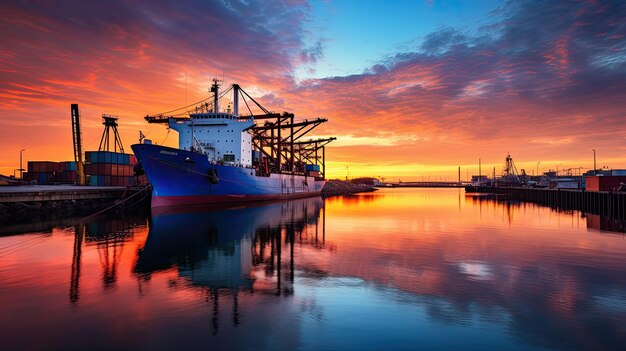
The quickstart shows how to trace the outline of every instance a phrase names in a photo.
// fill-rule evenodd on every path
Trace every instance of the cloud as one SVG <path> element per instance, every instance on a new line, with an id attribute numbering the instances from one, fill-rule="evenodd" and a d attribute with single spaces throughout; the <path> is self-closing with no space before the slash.
<path id="1" fill-rule="evenodd" d="M 121 115 L 120 125 L 141 123 L 144 114 L 165 111 L 207 97 L 207 87 L 213 77 L 240 84 L 272 111 L 294 111 L 299 118 L 325 116 L 331 121 L 319 129 L 319 134 L 336 136 L 347 141 L 329 147 L 329 158 L 349 159 L 356 163 L 384 164 L 389 158 L 407 165 L 471 163 L 481 156 L 484 162 L 499 162 L 508 150 L 519 162 L 556 160 L 591 166 L 584 154 L 594 147 L 607 159 L 620 161 L 612 167 L 624 167 L 626 103 L 626 3 L 618 1 L 589 2 L 515 1 L 505 2 L 487 18 L 481 28 L 471 33 L 458 26 L 445 26 L 425 36 L 423 42 L 387 55 L 360 74 L 296 81 L 294 71 L 317 62 L 325 51 L 322 42 L 309 43 L 306 25 L 312 15 L 309 3 L 297 1 L 159 1 L 144 5 L 121 1 L 66 3 L 31 3 L 14 1 L 0 4 L 0 109 L 3 126 L 29 126 L 29 132 L 20 139 L 32 153 L 41 152 L 42 158 L 71 158 L 71 148 L 38 146 L 42 134 L 69 141 L 69 103 L 78 102 L 91 129 L 85 139 L 97 139 L 101 112 Z M 14 159 L 15 142 L 0 141 L 0 160 Z M 144 126 L 154 140 L 164 139 L 166 132 L 154 126 Z M 121 130 L 125 140 L 135 139 L 136 130 Z M 8 140 L 6 128 L 1 128 L 0 140 Z M 2 172 L 10 173 L 7 160 Z M 173 146 L 175 137 L 167 140 Z"/>
<path id="2" fill-rule="evenodd" d="M 624 141 L 623 125 L 626 119 L 626 5 L 622 2 L 580 2 L 510 1 L 495 12 L 496 17 L 473 36 L 448 26 L 430 34 L 413 50 L 388 56 L 362 74 L 343 77 L 332 77 L 304 82 L 290 95 L 292 105 L 297 106 L 313 100 L 317 102 L 310 110 L 328 116 L 331 121 L 328 131 L 357 138 L 375 137 L 382 132 L 393 132 L 398 143 L 390 139 L 383 140 L 390 144 L 388 153 L 399 153 L 399 144 L 406 150 L 404 156 L 407 160 L 417 158 L 420 162 L 435 163 L 442 160 L 453 162 L 471 157 L 504 155 L 508 149 L 522 159 L 566 159 L 579 164 L 582 150 L 602 147 L 609 157 L 618 157 L 621 151 L 615 144 Z M 428 136 L 408 144 L 402 138 L 415 135 Z M 370 151 L 380 150 L 380 143 L 372 143 Z"/>
<path id="3" fill-rule="evenodd" d="M 119 114 L 122 134 L 128 145 L 138 131 L 123 128 L 124 124 L 142 122 L 142 116 L 167 110 L 204 98 L 208 95 L 206 88 L 214 77 L 248 86 L 256 85 L 270 91 L 288 83 L 295 66 L 304 58 L 311 63 L 323 53 L 320 45 L 305 49 L 303 25 L 308 21 L 310 6 L 304 1 L 154 1 L 146 4 L 115 0 L 104 2 L 39 2 L 14 1 L 0 3 L 0 98 L 1 126 L 20 125 L 29 127 L 19 142 L 29 145 L 29 158 L 68 159 L 72 156 L 71 144 L 60 147 L 39 144 L 44 133 L 53 139 L 66 140 L 70 137 L 69 104 L 78 102 L 83 112 L 83 122 L 98 126 L 100 113 Z M 1 173 L 10 173 L 13 143 L 0 142 Z M 155 139 L 161 140 L 166 131 L 143 125 L 145 130 L 154 129 Z M 98 128 L 86 131 L 86 140 L 97 138 Z M 7 140 L 8 128 L 1 128 L 0 140 Z"/>

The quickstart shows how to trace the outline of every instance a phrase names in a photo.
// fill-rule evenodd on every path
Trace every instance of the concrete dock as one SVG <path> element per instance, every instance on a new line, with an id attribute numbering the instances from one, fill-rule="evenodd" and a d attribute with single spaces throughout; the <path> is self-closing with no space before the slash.
<path id="1" fill-rule="evenodd" d="M 128 189 L 125 187 L 119 187 L 101 186 L 103 187 L 89 186 L 57 185 L 27 185 L 23 186 L 6 186 L 0 187 L 0 203 L 33 202 L 61 201 L 72 200 L 109 199 L 121 198 Z"/>
<path id="2" fill-rule="evenodd" d="M 70 217 L 82 217 L 93 214 L 117 204 L 125 208 L 141 203 L 150 203 L 146 199 L 150 198 L 149 188 L 145 187 L 99 186 L 47 185 L 30 185 L 26 186 L 0 186 L 0 226 L 5 226 L 11 224 L 26 223 L 34 221 L 44 221 Z"/>

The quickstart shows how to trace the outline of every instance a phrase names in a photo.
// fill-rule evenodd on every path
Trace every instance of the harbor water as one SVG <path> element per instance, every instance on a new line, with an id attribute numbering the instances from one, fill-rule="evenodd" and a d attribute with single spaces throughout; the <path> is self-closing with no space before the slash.
<path id="1" fill-rule="evenodd" d="M 96 218 L 85 223 L 64 219 L 45 222 L 8 224 L 0 226 L 0 347 L 4 350 L 192 349 L 213 350 L 380 350 L 385 349 L 492 350 L 623 350 L 626 343 L 626 240 L 623 222 L 576 211 L 561 212 L 536 204 L 510 201 L 486 196 L 466 196 L 462 189 L 397 188 L 345 197 L 317 198 L 246 206 L 173 209 Z"/>

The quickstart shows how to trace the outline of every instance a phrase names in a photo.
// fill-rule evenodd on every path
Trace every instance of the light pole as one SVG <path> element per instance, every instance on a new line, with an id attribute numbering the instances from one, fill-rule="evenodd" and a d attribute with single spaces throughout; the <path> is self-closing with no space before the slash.
<path id="1" fill-rule="evenodd" d="M 592 149 L 594 157 L 594 177 L 596 174 L 596 153 L 595 149 Z"/>
<path id="2" fill-rule="evenodd" d="M 538 169 L 538 167 L 540 163 L 540 161 L 538 162 L 537 163 L 536 171 L 538 171 L 536 173 L 538 177 L 540 175 Z"/>
<path id="3" fill-rule="evenodd" d="M 24 151 L 26 151 L 26 149 L 21 149 L 20 152 L 20 180 L 23 180 L 23 174 L 24 168 L 23 170 L 22 162 L 23 156 L 22 156 Z"/>

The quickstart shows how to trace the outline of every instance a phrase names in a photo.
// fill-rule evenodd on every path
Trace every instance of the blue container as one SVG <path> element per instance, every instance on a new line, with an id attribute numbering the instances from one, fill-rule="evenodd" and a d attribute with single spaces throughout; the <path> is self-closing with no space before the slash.
<path id="1" fill-rule="evenodd" d="M 69 162 L 64 162 L 64 170 L 67 171 L 76 171 L 76 162 L 72 161 L 67 161 Z"/>
<path id="2" fill-rule="evenodd" d="M 124 160 L 123 164 L 128 165 L 130 164 L 130 154 L 124 154 Z"/>
<path id="3" fill-rule="evenodd" d="M 110 152 L 103 152 L 104 154 L 104 162 L 102 163 L 113 163 L 112 158 L 112 153 Z"/>
<path id="4" fill-rule="evenodd" d="M 319 172 L 320 170 L 320 166 L 316 164 L 306 164 L 305 166 L 305 170 L 308 171 L 314 171 Z"/>
<path id="5" fill-rule="evenodd" d="M 92 152 L 88 151 L 86 151 L 85 154 L 85 163 L 91 163 L 92 161 Z"/>
<path id="6" fill-rule="evenodd" d="M 92 175 L 90 176 L 89 177 L 89 185 L 92 186 L 97 186 L 97 176 L 93 175 Z"/>

